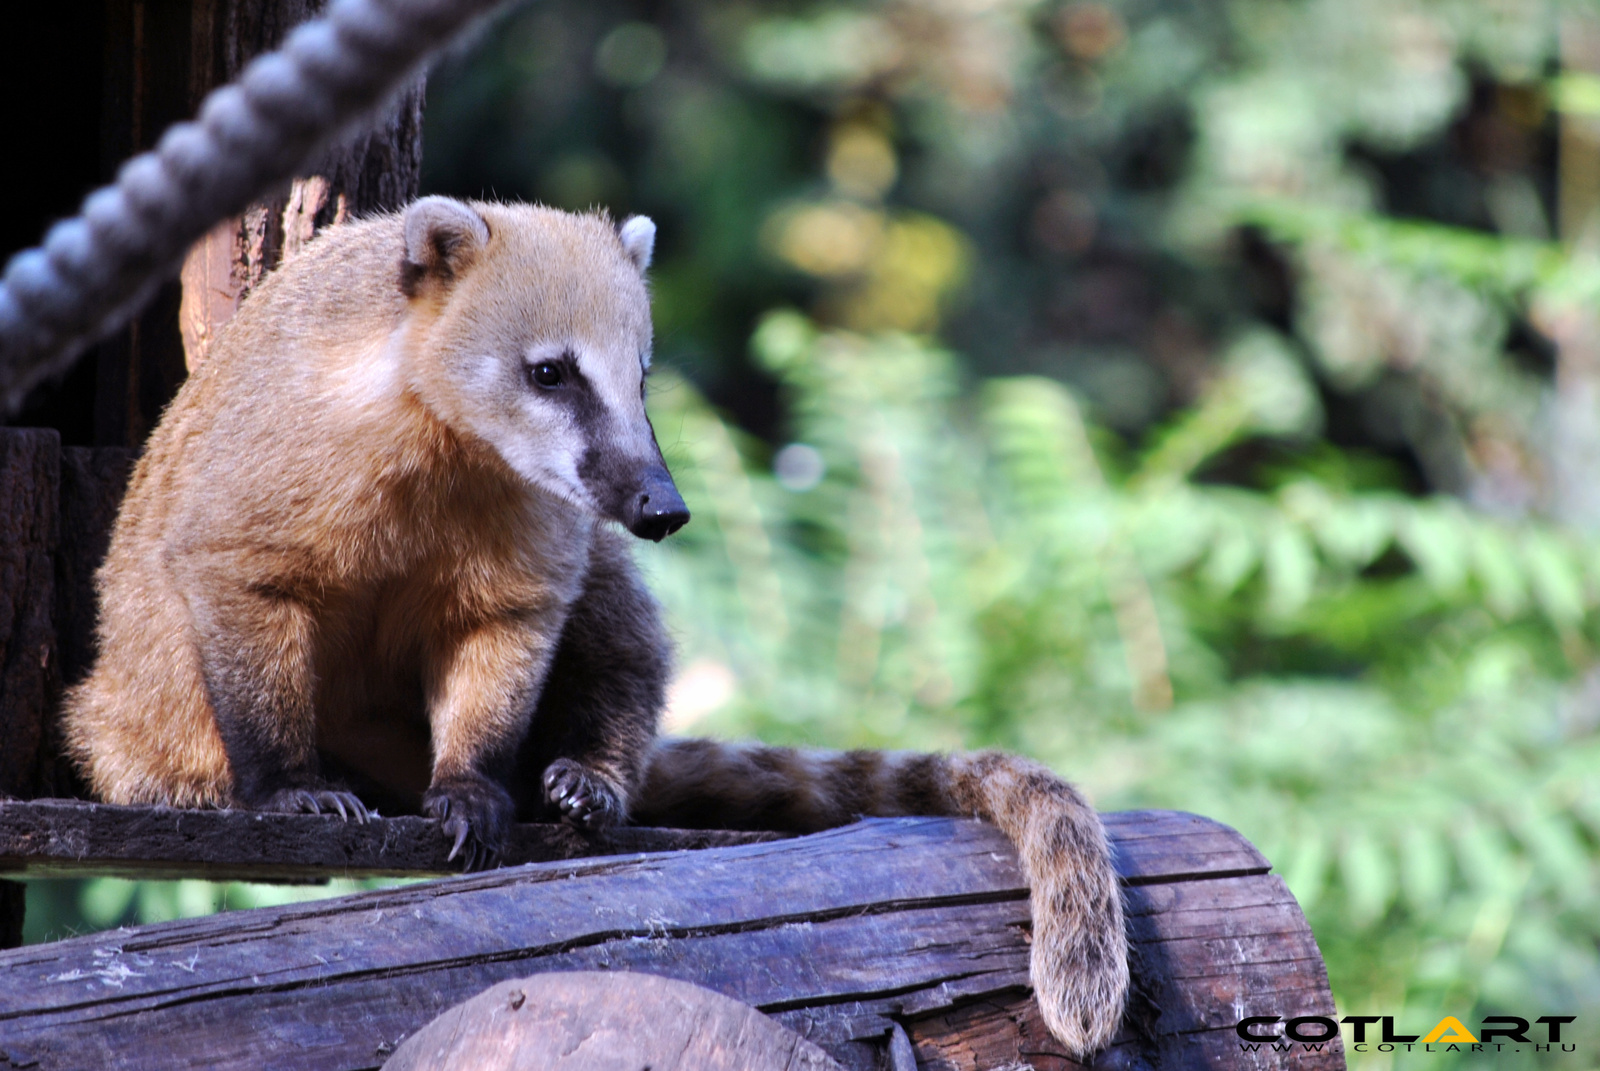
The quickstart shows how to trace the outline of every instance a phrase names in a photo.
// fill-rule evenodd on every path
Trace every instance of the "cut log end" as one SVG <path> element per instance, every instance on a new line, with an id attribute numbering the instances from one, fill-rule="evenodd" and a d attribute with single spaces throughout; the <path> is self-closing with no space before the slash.
<path id="1" fill-rule="evenodd" d="M 839 1064 L 818 1047 L 746 1004 L 697 985 L 648 974 L 629 972 L 558 972 L 505 981 L 441 1014 L 405 1042 L 383 1066 L 383 1071 L 614 1071 L 621 1068 L 645 1068 L 649 1071 L 843 1071 Z"/>

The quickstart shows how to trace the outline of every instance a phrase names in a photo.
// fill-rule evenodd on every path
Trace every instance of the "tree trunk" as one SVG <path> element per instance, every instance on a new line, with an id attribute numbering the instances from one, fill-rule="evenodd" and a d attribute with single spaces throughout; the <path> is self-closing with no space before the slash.
<path id="1" fill-rule="evenodd" d="M 202 362 L 216 333 L 259 280 L 321 228 L 352 216 L 396 208 L 415 196 L 420 176 L 423 86 L 419 78 L 365 127 L 346 136 L 289 188 L 254 205 L 198 243 L 186 261 L 179 281 L 164 287 L 152 305 L 125 330 L 100 347 L 96 368 L 95 441 L 102 445 L 139 446 L 187 374 Z M 123 159 L 152 147 L 169 124 L 193 116 L 209 91 L 232 80 L 254 56 L 279 46 L 291 28 L 321 12 L 324 0 L 108 0 L 106 15 L 106 92 L 102 115 L 102 156 L 108 176 Z"/>
<path id="2" fill-rule="evenodd" d="M 285 191 L 254 204 L 240 216 L 221 223 L 192 249 L 182 269 L 182 302 L 179 316 L 187 369 L 192 372 L 204 362 L 217 332 L 265 275 L 294 254 L 321 229 L 352 217 L 396 209 L 416 196 L 420 175 L 424 86 L 420 78 L 400 93 L 371 124 L 342 138 Z M 205 89 L 231 81 L 255 55 L 276 48 L 295 25 L 321 13 L 323 0 L 197 0 L 194 19 L 195 61 L 207 84 L 196 86 L 197 98 Z"/>
<path id="3" fill-rule="evenodd" d="M 52 429 L 0 429 L 0 796 L 30 797 L 37 788 L 40 752 L 46 718 L 59 688 L 53 609 L 55 596 L 55 559 L 59 537 L 57 508 L 60 462 L 59 435 Z"/>

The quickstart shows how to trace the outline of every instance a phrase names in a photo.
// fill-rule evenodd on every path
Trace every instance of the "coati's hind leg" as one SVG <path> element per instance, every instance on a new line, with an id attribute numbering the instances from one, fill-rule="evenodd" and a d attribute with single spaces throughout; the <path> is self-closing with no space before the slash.
<path id="1" fill-rule="evenodd" d="M 534 726 L 521 750 L 511 784 L 519 791 L 518 814 L 527 820 L 561 818 L 582 829 L 594 832 L 628 820 L 631 796 L 642 775 L 646 755 L 654 740 L 671 666 L 671 651 L 655 602 L 642 582 L 622 537 L 606 530 L 597 533 L 583 592 L 571 608 L 534 717 Z"/>
<path id="2" fill-rule="evenodd" d="M 1121 1020 L 1129 979 L 1120 887 L 1099 815 L 1072 786 L 1038 763 L 998 752 L 940 755 L 867 751 L 827 752 L 756 746 L 732 746 L 704 740 L 667 740 L 653 752 L 633 810 L 640 824 L 701 828 L 765 829 L 810 832 L 849 823 L 863 816 L 973 816 L 993 822 L 1016 846 L 1029 883 L 1034 928 L 1030 973 L 1046 1024 L 1071 1053 L 1082 1056 L 1109 1043 Z"/>

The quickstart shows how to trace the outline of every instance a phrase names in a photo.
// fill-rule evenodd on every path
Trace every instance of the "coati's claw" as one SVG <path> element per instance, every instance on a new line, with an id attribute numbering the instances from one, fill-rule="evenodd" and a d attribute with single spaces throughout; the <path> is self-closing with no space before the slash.
<path id="1" fill-rule="evenodd" d="M 441 823 L 441 830 L 452 842 L 446 861 L 461 859 L 464 871 L 484 870 L 496 865 L 514 810 L 513 801 L 504 788 L 489 779 L 480 777 L 463 777 L 436 784 L 424 795 L 424 811 Z"/>
<path id="2" fill-rule="evenodd" d="M 559 758 L 549 766 L 544 776 L 547 799 L 561 814 L 562 819 L 586 832 L 597 832 L 618 824 L 625 811 L 620 794 L 599 775 L 572 760 Z"/>
<path id="3" fill-rule="evenodd" d="M 458 818 L 452 822 L 446 822 L 445 829 L 447 835 L 453 828 L 455 832 L 454 842 L 450 851 L 447 855 L 447 861 L 454 861 L 461 852 L 463 847 L 466 843 L 470 834 L 470 828 L 466 822 Z"/>
<path id="4" fill-rule="evenodd" d="M 336 812 L 341 819 L 348 821 L 353 819 L 359 824 L 365 824 L 371 816 L 371 812 L 353 793 L 341 790 L 297 788 L 281 789 L 269 797 L 259 809 L 281 813 L 332 814 Z"/>

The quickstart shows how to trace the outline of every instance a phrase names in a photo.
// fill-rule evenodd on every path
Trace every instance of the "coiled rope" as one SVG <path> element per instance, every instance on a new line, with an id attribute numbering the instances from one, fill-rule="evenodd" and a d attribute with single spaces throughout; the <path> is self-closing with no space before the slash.
<path id="1" fill-rule="evenodd" d="M 306 165 L 320 148 L 383 101 L 433 52 L 502 0 L 336 0 L 324 16 L 296 28 L 280 50 L 255 58 L 235 81 L 209 94 L 196 121 L 176 124 L 166 132 L 155 149 L 126 161 L 113 184 L 88 195 L 78 217 L 54 225 L 41 246 L 13 256 L 0 282 L 0 398 L 7 414 L 16 413 L 29 389 L 46 378 L 65 372 L 79 353 L 132 318 L 163 281 L 176 273 L 186 249 L 218 222 L 234 214 Z"/>

